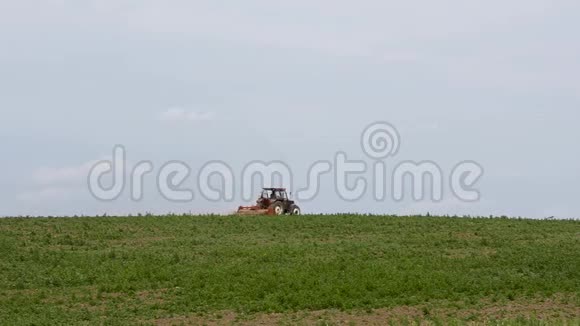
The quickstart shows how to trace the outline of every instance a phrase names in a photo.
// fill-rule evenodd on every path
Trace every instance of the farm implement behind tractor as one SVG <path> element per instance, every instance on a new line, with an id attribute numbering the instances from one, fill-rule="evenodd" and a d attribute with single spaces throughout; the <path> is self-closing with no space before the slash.
<path id="1" fill-rule="evenodd" d="M 295 215 L 300 215 L 301 213 L 300 207 L 296 205 L 294 201 L 289 199 L 288 195 L 285 188 L 263 188 L 262 194 L 257 200 L 255 206 L 239 206 L 237 213 L 239 215 L 282 215 L 286 214 Z"/>

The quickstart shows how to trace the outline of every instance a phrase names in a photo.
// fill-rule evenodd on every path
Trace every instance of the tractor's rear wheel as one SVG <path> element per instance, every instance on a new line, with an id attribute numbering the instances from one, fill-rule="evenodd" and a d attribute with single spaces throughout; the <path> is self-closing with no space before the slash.
<path id="1" fill-rule="evenodd" d="M 299 206 L 295 205 L 292 205 L 290 208 L 290 214 L 293 215 L 301 215 L 301 211 Z"/>
<path id="2" fill-rule="evenodd" d="M 274 215 L 283 215 L 284 213 L 284 208 L 282 203 L 280 202 L 274 202 L 270 207 Z"/>

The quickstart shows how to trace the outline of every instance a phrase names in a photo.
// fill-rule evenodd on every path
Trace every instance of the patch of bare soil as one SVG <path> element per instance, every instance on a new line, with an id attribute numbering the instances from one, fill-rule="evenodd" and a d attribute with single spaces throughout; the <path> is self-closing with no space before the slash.
<path id="1" fill-rule="evenodd" d="M 160 290 L 148 291 L 144 291 L 137 293 L 137 297 L 139 298 L 141 302 L 151 305 L 152 304 L 163 304 L 165 301 L 165 297 L 167 293 L 170 290 L 166 289 L 158 289 Z"/>
<path id="2" fill-rule="evenodd" d="M 405 306 L 373 310 L 369 312 L 361 311 L 355 311 L 347 312 L 335 310 L 326 310 L 320 311 L 247 315 L 241 315 L 230 311 L 201 316 L 199 315 L 171 317 L 154 320 L 153 324 L 162 326 L 185 325 L 337 325 L 386 325 L 390 323 L 399 324 L 409 322 L 418 323 L 422 325 L 434 325 L 436 321 L 442 322 L 449 321 L 463 321 L 469 324 L 478 324 L 492 320 L 514 320 L 520 318 L 548 321 L 571 320 L 580 321 L 580 307 L 572 301 L 559 296 L 548 300 L 531 302 L 511 302 L 503 304 L 486 304 L 479 308 L 431 308 L 427 306 L 421 306 L 413 307 Z"/>
<path id="3" fill-rule="evenodd" d="M 127 247 L 125 246 L 136 247 L 143 247 L 159 242 L 175 240 L 175 237 L 148 236 L 150 237 L 144 237 L 128 238 L 120 240 L 111 240 L 107 241 L 108 245 L 116 247 L 117 246 Z"/>

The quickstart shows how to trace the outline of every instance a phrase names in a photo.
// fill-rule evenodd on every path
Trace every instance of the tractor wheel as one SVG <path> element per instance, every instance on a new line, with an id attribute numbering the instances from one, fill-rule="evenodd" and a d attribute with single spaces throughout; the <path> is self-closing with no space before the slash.
<path id="1" fill-rule="evenodd" d="M 301 211 L 299 206 L 295 205 L 292 205 L 290 208 L 290 214 L 293 215 L 301 215 Z"/>
<path id="2" fill-rule="evenodd" d="M 270 207 L 274 215 L 283 215 L 284 213 L 284 208 L 282 203 L 280 202 L 274 202 Z"/>

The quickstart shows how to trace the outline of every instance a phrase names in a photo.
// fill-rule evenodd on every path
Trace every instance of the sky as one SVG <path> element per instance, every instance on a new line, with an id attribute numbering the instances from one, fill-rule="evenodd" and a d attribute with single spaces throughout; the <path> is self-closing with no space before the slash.
<path id="1" fill-rule="evenodd" d="M 580 112 L 580 2 L 571 0 L 409 1 L 336 1 L 297 0 L 282 2 L 250 0 L 237 3 L 221 1 L 180 1 L 72 0 L 14 1 L 0 0 L 0 216 L 25 216 L 160 213 L 226 213 L 243 203 L 237 188 L 235 201 L 210 202 L 197 194 L 192 202 L 180 203 L 166 200 L 154 186 L 154 177 L 146 179 L 144 200 L 132 201 L 127 191 L 115 201 L 105 202 L 92 198 L 87 185 L 88 172 L 95 163 L 111 156 L 115 144 L 126 148 L 128 165 L 151 160 L 156 170 L 169 161 L 185 161 L 194 173 L 182 186 L 195 189 L 195 174 L 205 163 L 218 160 L 229 164 L 238 176 L 246 163 L 280 161 L 290 166 L 296 177 L 292 189 L 303 184 L 310 165 L 319 160 L 332 160 L 339 151 L 371 165 L 376 161 L 363 153 L 360 145 L 363 128 L 377 121 L 387 121 L 398 130 L 401 140 L 399 153 L 384 162 L 391 169 L 402 161 L 432 161 L 439 165 L 447 178 L 456 164 L 470 159 L 483 167 L 484 173 L 475 186 L 482 196 L 478 202 L 461 202 L 447 188 L 441 201 L 376 201 L 369 195 L 350 203 L 336 194 L 331 176 L 321 177 L 321 190 L 316 198 L 301 204 L 304 213 L 348 212 L 402 214 L 495 215 L 570 218 L 580 218 L 580 152 L 578 148 Z"/>

